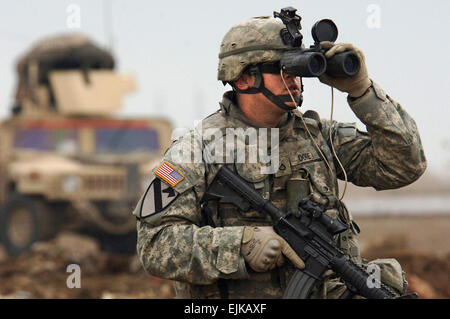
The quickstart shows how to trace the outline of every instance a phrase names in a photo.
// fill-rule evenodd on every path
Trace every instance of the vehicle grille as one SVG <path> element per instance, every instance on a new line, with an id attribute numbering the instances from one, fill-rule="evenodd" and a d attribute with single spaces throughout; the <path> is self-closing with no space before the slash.
<path id="1" fill-rule="evenodd" d="M 84 197 L 89 198 L 107 199 L 108 198 L 116 198 L 124 196 L 126 188 L 126 182 L 125 175 L 112 175 L 88 174 L 82 176 L 82 185 L 79 194 Z"/>

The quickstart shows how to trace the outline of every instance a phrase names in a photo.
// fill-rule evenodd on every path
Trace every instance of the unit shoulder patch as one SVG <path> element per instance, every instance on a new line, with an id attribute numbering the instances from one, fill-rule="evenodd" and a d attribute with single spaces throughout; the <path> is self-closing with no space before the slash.
<path id="1" fill-rule="evenodd" d="M 169 185 L 158 178 L 155 178 L 148 187 L 143 199 L 140 212 L 139 213 L 139 218 L 145 218 L 162 211 L 166 208 L 177 198 L 179 194 Z"/>

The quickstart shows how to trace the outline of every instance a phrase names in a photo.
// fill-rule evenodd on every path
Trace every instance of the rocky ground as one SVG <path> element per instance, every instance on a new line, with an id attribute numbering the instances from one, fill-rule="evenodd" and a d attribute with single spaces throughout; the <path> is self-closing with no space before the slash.
<path id="1" fill-rule="evenodd" d="M 98 242 L 93 238 L 73 233 L 62 233 L 52 240 L 47 242 L 36 243 L 30 251 L 14 259 L 8 258 L 4 253 L 0 265 L 0 298 L 117 298 L 171 298 L 173 295 L 171 283 L 148 275 L 142 269 L 135 255 L 131 256 L 113 254 L 101 250 Z M 68 265 L 79 265 L 81 274 L 80 279 L 80 288 L 68 288 L 67 281 L 71 285 L 77 283 L 72 275 L 76 273 Z"/>
<path id="2" fill-rule="evenodd" d="M 31 251 L 15 259 L 9 258 L 0 246 L 0 298 L 173 298 L 172 283 L 148 275 L 142 269 L 136 257 L 111 254 L 101 250 L 96 239 L 68 232 L 59 234 L 54 240 L 35 244 Z M 364 217 L 357 220 L 363 232 L 359 237 L 364 257 L 369 259 L 394 257 L 398 259 L 405 269 L 411 290 L 418 292 L 422 298 L 450 298 L 450 245 L 450 215 L 433 217 L 400 217 L 380 218 Z M 80 288 L 68 288 L 67 281 L 73 282 L 72 272 L 66 272 L 71 264 L 79 265 L 81 272 Z"/>

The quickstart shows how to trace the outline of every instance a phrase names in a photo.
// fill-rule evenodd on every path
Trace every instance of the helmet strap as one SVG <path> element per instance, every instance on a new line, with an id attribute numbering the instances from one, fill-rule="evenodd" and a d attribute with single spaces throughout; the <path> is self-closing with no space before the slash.
<path id="1" fill-rule="evenodd" d="M 285 95 L 276 95 L 265 87 L 264 80 L 262 74 L 261 68 L 258 64 L 249 68 L 249 74 L 255 77 L 255 82 L 254 86 L 244 90 L 239 89 L 235 84 L 231 84 L 234 90 L 241 94 L 257 94 L 261 93 L 268 99 L 277 106 L 282 109 L 287 111 L 291 111 L 296 108 L 291 107 L 286 104 L 288 102 L 292 102 L 292 98 L 289 94 Z M 302 93 L 299 97 L 293 96 L 297 108 L 302 105 L 303 99 Z"/>

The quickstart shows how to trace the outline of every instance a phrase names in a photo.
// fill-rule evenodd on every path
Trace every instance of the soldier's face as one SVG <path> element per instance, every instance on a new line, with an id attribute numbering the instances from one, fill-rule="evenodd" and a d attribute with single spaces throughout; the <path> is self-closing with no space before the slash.
<path id="1" fill-rule="evenodd" d="M 283 78 L 278 74 L 264 73 L 263 76 L 265 87 L 275 95 L 288 95 L 289 91 L 295 97 L 300 97 L 301 91 L 301 78 L 285 74 L 284 73 Z M 295 102 L 287 102 L 286 104 L 291 107 L 295 108 L 297 106 Z"/>
<path id="2" fill-rule="evenodd" d="M 284 74 L 283 79 L 279 73 L 262 73 L 265 88 L 269 90 L 275 95 L 289 95 L 289 91 L 295 97 L 299 98 L 302 92 L 301 78 Z M 277 113 L 282 114 L 289 111 L 281 109 L 260 92 L 256 94 L 243 94 L 241 97 L 246 99 L 249 103 L 258 105 L 272 113 Z M 245 90 L 255 85 L 255 76 L 245 73 L 234 83 L 240 90 Z M 286 102 L 286 105 L 295 109 L 297 106 L 295 102 Z"/>

